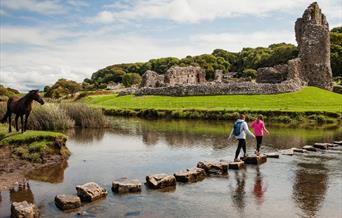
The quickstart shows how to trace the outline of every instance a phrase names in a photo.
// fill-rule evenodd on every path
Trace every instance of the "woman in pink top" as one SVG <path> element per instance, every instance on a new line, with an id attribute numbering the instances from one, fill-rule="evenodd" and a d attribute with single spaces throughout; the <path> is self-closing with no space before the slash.
<path id="1" fill-rule="evenodd" d="M 256 150 L 256 154 L 259 155 L 260 149 L 260 145 L 261 147 L 264 131 L 269 134 L 269 132 L 266 128 L 263 119 L 263 115 L 258 115 L 258 118 L 254 121 L 252 122 L 251 127 L 252 129 L 253 127 L 256 138 L 257 143 Z"/>

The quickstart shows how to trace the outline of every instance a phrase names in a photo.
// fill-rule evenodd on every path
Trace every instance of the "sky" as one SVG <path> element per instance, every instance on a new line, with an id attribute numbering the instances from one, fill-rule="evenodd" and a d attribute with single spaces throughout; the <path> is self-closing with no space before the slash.
<path id="1" fill-rule="evenodd" d="M 152 58 L 167 57 L 181 57 L 206 53 L 210 53 L 217 48 L 225 49 L 231 51 L 239 51 L 245 47 L 267 46 L 273 43 L 283 42 L 296 44 L 294 33 L 294 23 L 303 13 L 312 0 L 238 0 L 95 0 L 51 0 L 47 1 L 39 0 L 0 0 L 0 84 L 25 91 L 37 88 L 41 89 L 46 85 L 52 85 L 57 79 L 64 78 L 81 82 L 85 78 L 89 78 L 93 72 L 112 64 L 147 61 Z M 326 16 L 331 28 L 342 25 L 342 0 L 321 0 L 317 2 Z"/>

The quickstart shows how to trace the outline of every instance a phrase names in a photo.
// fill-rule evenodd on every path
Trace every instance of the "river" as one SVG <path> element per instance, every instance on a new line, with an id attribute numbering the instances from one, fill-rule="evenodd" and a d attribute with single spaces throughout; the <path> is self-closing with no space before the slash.
<path id="1" fill-rule="evenodd" d="M 117 195 L 111 192 L 111 181 L 123 177 L 136 178 L 144 182 L 147 175 L 158 173 L 172 173 L 195 166 L 199 160 L 232 160 L 236 146 L 236 141 L 227 142 L 227 136 L 232 126 L 229 122 L 186 121 L 146 120 L 127 118 L 111 118 L 113 127 L 109 129 L 75 129 L 67 132 L 69 138 L 67 145 L 72 154 L 67 162 L 28 174 L 29 188 L 13 190 L 1 193 L 0 210 L 0 217 L 10 217 L 10 202 L 25 200 L 35 203 L 39 208 L 43 217 L 76 217 L 76 211 L 66 213 L 59 210 L 54 204 L 55 195 L 65 193 L 76 193 L 75 186 L 93 181 L 106 188 L 108 192 L 108 198 L 82 206 L 81 210 L 86 211 L 90 217 L 226 217 L 342 217 L 342 152 L 299 154 L 292 156 L 282 156 L 278 159 L 268 159 L 266 163 L 259 166 L 247 166 L 246 170 L 230 171 L 227 177 L 210 177 L 200 182 L 191 184 L 178 184 L 175 190 L 165 192 L 144 188 L 140 194 Z M 342 128 L 323 129 L 325 128 L 312 129 L 290 128 L 270 126 L 270 135 L 265 136 L 262 152 L 266 152 L 302 146 L 316 142 L 329 142 L 342 139 Z M 254 143 L 250 138 L 247 147 L 249 155 L 253 153 Z"/>

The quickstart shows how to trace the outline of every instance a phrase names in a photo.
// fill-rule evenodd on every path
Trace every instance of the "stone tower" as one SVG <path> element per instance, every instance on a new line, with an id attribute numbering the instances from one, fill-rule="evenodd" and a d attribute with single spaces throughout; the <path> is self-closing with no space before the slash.
<path id="1" fill-rule="evenodd" d="M 332 89 L 332 74 L 330 62 L 330 47 L 329 26 L 324 14 L 322 14 L 317 2 L 313 2 L 304 12 L 302 18 L 298 18 L 295 24 L 296 41 L 298 42 L 300 64 L 301 66 L 299 70 L 299 77 L 310 86 L 315 86 L 330 90 Z"/>

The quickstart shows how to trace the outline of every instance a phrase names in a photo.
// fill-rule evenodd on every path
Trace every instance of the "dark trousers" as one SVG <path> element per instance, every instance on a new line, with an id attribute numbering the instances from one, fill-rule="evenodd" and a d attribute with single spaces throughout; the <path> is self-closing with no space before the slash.
<path id="1" fill-rule="evenodd" d="M 263 136 L 256 136 L 256 139 L 257 145 L 256 149 L 259 153 L 260 149 L 262 142 Z"/>
<path id="2" fill-rule="evenodd" d="M 245 156 L 246 152 L 246 140 L 244 139 L 238 139 L 238 146 L 236 150 L 235 157 L 235 159 L 237 159 L 239 155 L 241 148 L 242 148 Z"/>

